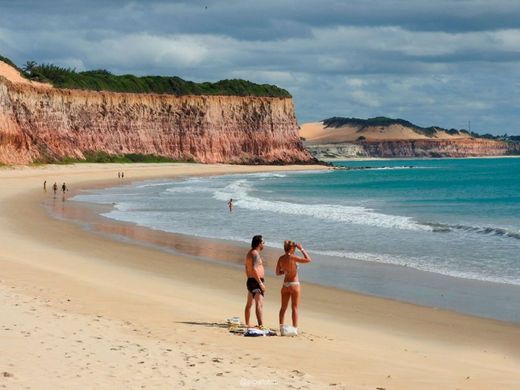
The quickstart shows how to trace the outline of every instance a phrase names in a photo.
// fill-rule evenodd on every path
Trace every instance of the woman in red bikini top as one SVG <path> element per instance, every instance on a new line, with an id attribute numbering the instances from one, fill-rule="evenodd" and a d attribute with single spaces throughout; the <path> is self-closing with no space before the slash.
<path id="1" fill-rule="evenodd" d="M 300 283 L 298 277 L 298 263 L 309 263 L 312 259 L 303 248 L 301 244 L 295 242 L 287 239 L 284 243 L 284 248 L 285 254 L 280 257 L 277 263 L 276 270 L 276 275 L 284 275 L 284 280 L 281 292 L 281 308 L 279 314 L 279 318 L 280 330 L 284 329 L 284 318 L 290 299 L 292 310 L 292 320 L 293 326 L 296 330 L 298 326 L 298 309 L 300 297 Z M 294 254 L 296 247 L 304 257 L 295 256 Z"/>

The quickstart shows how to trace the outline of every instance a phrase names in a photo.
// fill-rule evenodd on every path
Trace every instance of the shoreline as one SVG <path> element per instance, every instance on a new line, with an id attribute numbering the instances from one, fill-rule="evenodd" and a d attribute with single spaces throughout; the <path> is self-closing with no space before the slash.
<path id="1" fill-rule="evenodd" d="M 341 158 L 322 158 L 322 161 L 329 162 L 337 162 L 360 161 L 399 161 L 428 160 L 451 160 L 480 159 L 491 159 L 514 158 L 520 158 L 520 155 L 504 155 L 502 156 L 478 156 L 456 157 L 390 157 L 363 157 Z"/>
<path id="2" fill-rule="evenodd" d="M 305 284 L 311 283 L 316 286 L 402 302 L 428 308 L 435 308 L 474 317 L 500 321 L 516 326 L 520 326 L 520 318 L 514 309 L 517 302 L 509 302 L 508 297 L 520 293 L 520 286 L 492 281 L 474 279 L 442 274 L 401 265 L 362 261 L 348 258 L 350 265 L 345 274 L 357 275 L 351 279 L 347 276 L 347 287 L 338 284 L 330 273 L 331 269 L 322 269 L 321 273 L 329 275 L 324 280 L 315 278 L 320 274 L 319 270 L 307 270 L 306 276 L 299 275 Z M 47 205 L 51 217 L 78 224 L 84 229 L 101 235 L 106 234 L 121 242 L 132 242 L 176 255 L 189 257 L 215 264 L 242 270 L 243 264 L 243 255 L 249 248 L 247 242 L 197 236 L 181 233 L 168 232 L 143 226 L 133 222 L 120 221 L 99 215 L 103 212 L 112 210 L 112 206 L 80 201 L 58 202 L 58 207 L 48 200 Z M 274 277 L 275 260 L 281 254 L 281 249 L 273 247 L 268 241 L 263 253 L 267 273 Z M 362 286 L 365 280 L 386 280 L 384 288 Z M 329 267 L 336 267 L 341 258 L 331 258 Z M 406 290 L 389 286 L 405 284 L 409 285 Z M 321 254 L 312 254 L 317 258 L 323 260 L 329 257 Z M 78 189 L 70 198 L 83 191 L 92 187 Z M 130 184 L 122 182 L 110 187 Z M 432 290 L 431 294 L 423 292 Z M 469 300 L 466 296 L 475 297 Z"/>
<path id="3" fill-rule="evenodd" d="M 20 297 L 32 298 L 35 312 L 48 319 L 48 311 L 68 318 L 55 321 L 66 322 L 73 330 L 102 316 L 109 339 L 99 344 L 104 347 L 118 337 L 129 341 L 143 336 L 151 345 L 157 343 L 177 354 L 169 363 L 155 362 L 164 371 L 173 360 L 180 369 L 177 377 L 166 383 L 189 386 L 238 387 L 243 379 L 271 380 L 271 386 L 297 385 L 324 388 L 334 384 L 340 388 L 439 388 L 460 387 L 471 383 L 471 388 L 515 388 L 519 384 L 517 373 L 520 368 L 520 327 L 505 323 L 307 284 L 303 287 L 301 336 L 296 339 L 276 337 L 258 340 L 231 336 L 222 326 L 229 317 L 242 314 L 245 295 L 243 272 L 142 246 L 96 235 L 70 223 L 50 218 L 40 204 L 44 196 L 40 186 L 46 176 L 58 176 L 72 186 L 112 181 L 117 170 L 124 170 L 128 180 L 207 173 L 254 170 L 268 171 L 274 167 L 207 166 L 174 164 L 170 166 L 133 166 L 113 164 L 109 166 L 42 167 L 0 171 L 0 179 L 6 190 L 1 194 L 0 223 L 3 251 L 0 255 L 4 267 L 0 281 L 1 292 L 14 287 L 17 295 L 1 294 L 4 305 L 16 321 L 24 316 L 24 312 L 15 314 Z M 70 362 L 66 357 L 44 362 L 36 355 L 21 355 L 22 348 L 13 341 L 3 356 L 14 376 L 3 378 L 1 383 L 38 383 L 28 364 L 55 368 Z M 128 363 L 131 367 L 114 364 L 91 374 L 108 388 L 110 384 L 119 384 L 117 375 L 127 378 L 150 363 L 148 357 L 144 363 Z M 276 328 L 280 280 L 267 277 L 266 325 Z M 87 375 L 80 378 L 57 378 L 52 384 L 62 388 L 81 384 Z M 37 327 L 53 334 L 52 322 L 32 318 Z M 260 369 L 254 370 L 246 354 L 252 352 Z M 10 337 L 13 333 L 4 326 L 0 331 L 1 336 Z M 291 362 L 290 367 L 282 367 L 277 363 L 281 358 Z M 126 362 L 120 353 L 108 361 Z M 79 356 L 84 364 L 90 362 L 89 357 Z M 300 359 L 312 352 L 314 359 Z M 179 172 L 167 172 L 177 167 Z"/>

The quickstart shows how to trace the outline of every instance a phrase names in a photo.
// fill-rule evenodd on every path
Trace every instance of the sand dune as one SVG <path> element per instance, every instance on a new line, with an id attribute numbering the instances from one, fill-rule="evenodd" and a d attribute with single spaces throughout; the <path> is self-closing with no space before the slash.
<path id="1" fill-rule="evenodd" d="M 361 130 L 356 126 L 347 126 L 336 128 L 326 128 L 323 122 L 303 123 L 300 129 L 300 136 L 304 138 L 309 144 L 321 144 L 351 142 L 356 141 L 359 137 L 363 137 L 369 141 L 400 140 L 408 140 L 431 139 L 423 134 L 420 134 L 407 127 L 396 124 L 389 126 L 373 126 L 367 127 Z M 451 135 L 443 131 L 438 131 L 433 139 L 446 139 L 448 140 L 468 138 L 470 136 L 462 135 Z"/>
<path id="2" fill-rule="evenodd" d="M 2 61 L 0 61 L 0 77 L 3 77 L 13 83 L 20 84 L 29 84 L 33 86 L 44 88 L 53 88 L 51 84 L 37 82 L 29 80 L 23 77 L 16 69 Z"/>

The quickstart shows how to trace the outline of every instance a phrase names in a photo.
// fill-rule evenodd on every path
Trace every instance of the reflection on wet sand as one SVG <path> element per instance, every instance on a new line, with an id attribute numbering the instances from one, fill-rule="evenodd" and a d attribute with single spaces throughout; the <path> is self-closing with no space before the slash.
<path id="1" fill-rule="evenodd" d="M 110 206 L 95 205 L 78 202 L 47 202 L 46 206 L 54 216 L 79 223 L 97 233 L 142 244 L 152 245 L 162 249 L 207 260 L 234 266 L 243 265 L 244 259 L 249 246 L 245 243 L 222 241 L 174 233 L 170 233 L 143 227 L 130 223 L 111 220 L 100 215 L 102 213 L 111 210 Z M 265 248 L 262 254 L 267 269 L 273 271 L 277 260 L 281 253 L 279 249 Z"/>

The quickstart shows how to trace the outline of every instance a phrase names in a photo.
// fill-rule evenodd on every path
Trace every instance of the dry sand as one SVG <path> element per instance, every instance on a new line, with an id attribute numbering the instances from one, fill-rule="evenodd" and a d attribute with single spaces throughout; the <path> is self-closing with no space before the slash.
<path id="1" fill-rule="evenodd" d="M 66 182 L 73 188 L 80 185 L 117 184 L 117 171 L 124 170 L 128 180 L 159 177 L 289 169 L 285 167 L 254 167 L 186 164 L 136 165 L 83 165 L 0 169 L 0 304 L 0 387 L 12 389 L 38 389 L 243 388 L 274 389 L 297 388 L 320 389 L 520 389 L 520 326 L 306 284 L 302 286 L 301 335 L 296 338 L 269 337 L 248 338 L 230 334 L 225 326 L 226 318 L 237 315 L 242 318 L 246 293 L 242 271 L 130 243 L 119 242 L 86 230 L 77 225 L 50 218 L 40 204 L 50 194 L 42 192 L 42 183 Z M 280 280 L 268 276 L 265 314 L 267 325 L 277 327 Z"/>
<path id="2" fill-rule="evenodd" d="M 305 138 L 306 142 L 310 144 L 323 144 L 349 142 L 355 141 L 362 135 L 366 140 L 371 141 L 408 140 L 435 139 L 448 140 L 469 138 L 469 135 L 451 135 L 443 131 L 437 132 L 434 138 L 428 137 L 422 134 L 415 132 L 410 128 L 395 124 L 387 127 L 375 126 L 368 127 L 358 132 L 359 127 L 353 126 L 346 126 L 335 128 L 326 128 L 323 122 L 302 123 L 299 133 L 301 137 Z"/>
<path id="3" fill-rule="evenodd" d="M 19 84 L 28 84 L 36 87 L 45 88 L 52 88 L 54 87 L 50 84 L 32 81 L 27 79 L 23 77 L 17 69 L 2 61 L 0 61 L 0 76 L 4 77 L 8 80 L 14 83 Z"/>

